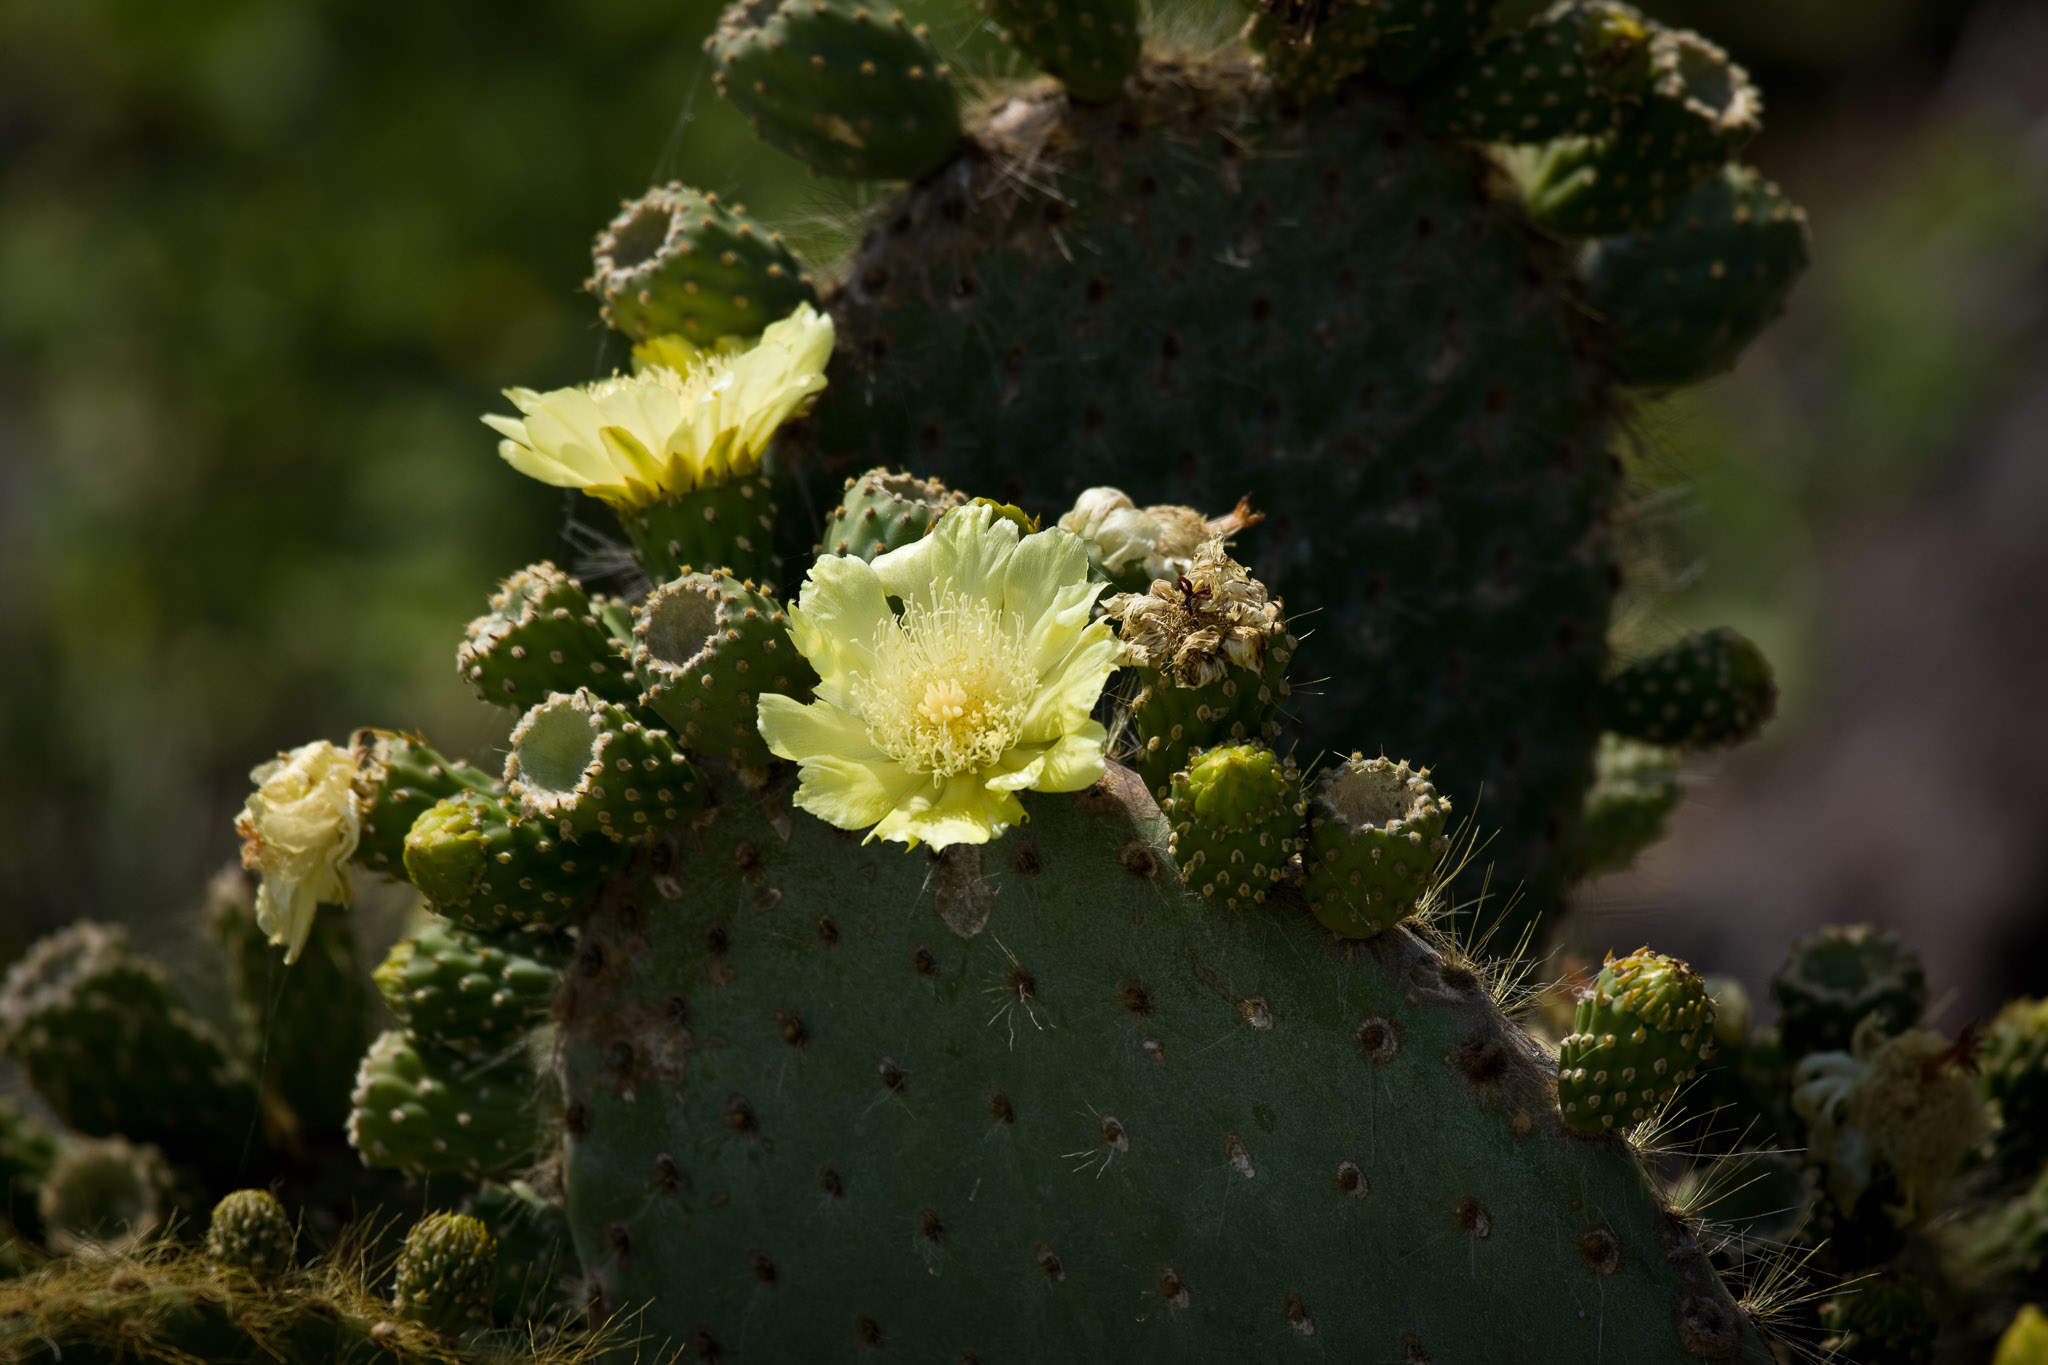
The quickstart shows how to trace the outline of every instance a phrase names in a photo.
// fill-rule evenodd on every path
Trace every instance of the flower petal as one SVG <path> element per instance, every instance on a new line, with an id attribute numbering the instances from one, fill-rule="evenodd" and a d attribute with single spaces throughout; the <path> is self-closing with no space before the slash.
<path id="1" fill-rule="evenodd" d="M 930 533 L 911 544 L 877 557 L 872 565 L 890 595 L 927 608 L 937 607 L 940 597 L 949 590 L 963 598 L 1000 601 L 1007 562 L 1016 547 L 1019 533 L 1015 523 L 996 518 L 993 507 L 969 504 L 946 513 Z"/>
<path id="2" fill-rule="evenodd" d="M 989 790 L 976 775 L 960 774 L 936 783 L 927 778 L 924 786 L 876 825 L 869 838 L 906 842 L 912 849 L 925 842 L 938 849 L 961 843 L 986 843 L 1026 817 L 1021 803 L 1009 791 Z"/>
<path id="3" fill-rule="evenodd" d="M 1100 780 L 1106 770 L 1104 754 L 1108 733 L 1100 723 L 1090 720 L 1071 732 L 1063 735 L 1048 748 L 1035 754 L 1029 763 L 1015 771 L 990 778 L 985 783 L 991 790 L 1010 791 L 1029 789 L 1051 792 L 1067 792 L 1083 790 Z"/>
<path id="4" fill-rule="evenodd" d="M 856 679 L 873 671 L 876 666 L 874 647 L 878 631 L 895 620 L 884 593 L 884 584 L 871 565 L 855 556 L 822 555 L 809 571 L 797 604 L 789 610 L 791 640 L 821 677 L 813 692 L 819 699 L 849 712 L 855 709 L 850 690 Z"/>

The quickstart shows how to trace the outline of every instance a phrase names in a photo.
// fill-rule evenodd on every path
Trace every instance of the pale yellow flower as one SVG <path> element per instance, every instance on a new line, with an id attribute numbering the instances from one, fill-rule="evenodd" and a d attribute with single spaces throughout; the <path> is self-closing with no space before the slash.
<path id="1" fill-rule="evenodd" d="M 524 418 L 490 415 L 482 419 L 502 436 L 500 455 L 517 470 L 547 484 L 579 489 L 623 509 L 639 507 L 754 472 L 779 427 L 802 412 L 827 383 L 824 373 L 835 338 L 831 319 L 806 306 L 771 326 L 752 347 L 695 348 L 678 338 L 669 339 L 639 373 L 545 393 L 520 388 L 505 391 Z"/>
<path id="2" fill-rule="evenodd" d="M 349 752 L 325 740 L 308 743 L 254 769 L 250 776 L 257 785 L 235 823 L 243 842 L 242 864 L 261 873 L 255 909 L 258 923 L 273 944 L 284 944 L 286 963 L 295 961 L 307 940 L 317 907 L 322 903 L 347 904 L 350 890 L 345 865 L 357 850 L 363 815 L 353 787 L 358 767 Z"/>
<path id="3" fill-rule="evenodd" d="M 802 764 L 796 804 L 841 829 L 871 828 L 869 837 L 935 846 L 985 842 L 1026 817 L 1016 791 L 1080 791 L 1103 776 L 1105 729 L 1089 716 L 1117 662 L 1118 644 L 1105 622 L 1090 620 L 1100 585 L 1089 582 L 1087 552 L 1078 537 L 1057 529 L 1027 535 L 986 505 L 969 505 L 946 514 L 926 538 L 867 562 L 853 556 L 824 556 L 813 566 L 791 615 L 790 638 L 821 676 L 810 705 L 769 693 L 758 702 L 759 728 L 773 753 Z"/>

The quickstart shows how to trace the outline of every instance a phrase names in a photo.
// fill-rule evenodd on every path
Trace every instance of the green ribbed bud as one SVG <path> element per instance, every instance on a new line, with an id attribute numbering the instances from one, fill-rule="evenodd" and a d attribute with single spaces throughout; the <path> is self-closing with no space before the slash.
<path id="1" fill-rule="evenodd" d="M 822 173 L 865 179 L 918 179 L 952 157 L 961 140 L 958 100 L 947 69 L 921 25 L 913 27 L 900 11 L 878 14 L 843 0 L 739 0 L 725 11 L 707 46 L 718 66 L 714 78 L 720 91 L 752 121 L 758 135 Z"/>
<path id="2" fill-rule="evenodd" d="M 1139 12 L 1136 0 L 983 0 L 982 10 L 1001 27 L 1005 40 L 1046 72 L 1060 80 L 1074 100 L 1084 103 L 1104 103 L 1114 98 L 1137 65 L 1140 53 Z"/>
<path id="3" fill-rule="evenodd" d="M 546 925 L 559 930 L 573 924 L 580 899 L 625 861 L 626 850 L 614 841 L 598 838 L 582 841 L 564 839 L 548 821 L 524 817 L 509 801 L 468 792 L 439 802 L 419 818 L 407 840 L 404 855 L 407 874 L 438 913 L 464 927 L 487 932 L 505 931 L 524 925 Z"/>
<path id="4" fill-rule="evenodd" d="M 497 1265 L 497 1244 L 482 1221 L 468 1215 L 437 1213 L 429 1215 L 410 1230 L 397 1264 L 394 1285 L 394 1306 L 401 1317 L 453 1338 L 488 1325 Z"/>
<path id="5" fill-rule="evenodd" d="M 1518 32 L 1488 42 L 1444 72 L 1417 106 L 1417 121 L 1434 133 L 1482 141 L 1543 142 L 1571 135 L 1590 136 L 1610 131 L 1640 100 L 1650 80 L 1650 31 L 1638 10 L 1611 0 L 1564 0 Z"/>
<path id="6" fill-rule="evenodd" d="M 604 701 L 584 688 L 573 694 L 558 694 L 529 711 L 512 732 L 506 770 L 506 787 L 527 817 L 542 822 L 563 839 L 598 837 L 622 840 L 679 823 L 700 808 L 709 796 L 702 775 L 687 761 L 668 732 L 643 725 L 622 707 Z"/>
<path id="7" fill-rule="evenodd" d="M 418 1039 L 469 1057 L 488 1057 L 517 1044 L 524 1035 L 547 1018 L 556 987 L 556 972 L 567 951 L 555 935 L 523 932 L 484 934 L 436 921 L 394 947 L 373 977 L 397 1021 Z"/>
<path id="8" fill-rule="evenodd" d="M 1858 1024 L 1868 1015 L 1877 1014 L 1883 1035 L 1897 1035 L 1917 1024 L 1927 1000 L 1926 974 L 1918 955 L 1894 933 L 1866 925 L 1828 927 L 1795 943 L 1771 982 L 1771 992 L 1779 1008 L 1779 1028 L 1787 1058 L 1798 1059 L 1816 1052 L 1849 1050 Z"/>
<path id="9" fill-rule="evenodd" d="M 214 1206 L 205 1240 L 206 1258 L 221 1266 L 239 1269 L 260 1277 L 275 1277 L 292 1268 L 296 1231 L 281 1202 L 267 1189 L 241 1189 L 226 1196 Z"/>
<path id="10" fill-rule="evenodd" d="M 727 575 L 687 574 L 656 589 L 636 611 L 632 659 L 646 687 L 641 703 L 663 719 L 693 753 L 743 772 L 765 769 L 773 760 L 757 728 L 757 701 L 764 691 L 802 697 L 816 681 L 815 672 L 789 641 L 787 613 L 777 600 Z"/>
<path id="11" fill-rule="evenodd" d="M 1981 1036 L 1977 1059 L 1984 1097 L 1996 1104 L 2000 1120 L 1996 1138 L 2001 1157 L 2014 1169 L 2038 1168 L 2048 1156 L 2048 1000 L 2022 998 L 2007 1002 Z"/>
<path id="12" fill-rule="evenodd" d="M 1206 896 L 1221 896 L 1232 909 L 1264 901 L 1269 889 L 1287 874 L 1289 858 L 1300 848 L 1303 813 L 1299 771 L 1261 743 L 1229 745 L 1196 754 L 1187 768 L 1171 777 L 1169 797 L 1161 805 L 1171 828 L 1169 843 L 1182 881 L 1199 888 Z"/>
<path id="13" fill-rule="evenodd" d="M 1701 978 L 1683 961 L 1644 949 L 1618 960 L 1609 955 L 1596 981 L 1578 1001 L 1574 1032 L 1560 1044 L 1558 1095 L 1564 1118 L 1573 1128 L 1588 1134 L 1630 1129 L 1661 1109 L 1711 1052 L 1714 1007 Z"/>
<path id="14" fill-rule="evenodd" d="M 530 1165 L 541 1135 L 535 1075 L 524 1054 L 478 1061 L 419 1042 L 404 1032 L 392 1029 L 373 1042 L 358 1071 L 349 1126 L 350 1142 L 368 1166 L 398 1170 L 416 1177 L 447 1172 L 481 1179 L 508 1176 Z"/>
<path id="15" fill-rule="evenodd" d="M 595 241 L 593 275 L 586 286 L 603 300 L 602 313 L 607 325 L 636 339 L 675 334 L 702 346 L 728 336 L 754 336 L 801 305 L 818 303 L 810 274 L 780 236 L 749 217 L 739 205 L 725 205 L 718 197 L 672 182 L 625 204 Z"/>
<path id="16" fill-rule="evenodd" d="M 1357 753 L 1321 775 L 1310 803 L 1304 890 L 1320 923 L 1341 938 L 1368 939 L 1415 912 L 1434 884 L 1439 863 L 1450 842 L 1443 829 L 1451 807 L 1428 780 L 1428 770 L 1381 757 L 1368 759 Z"/>
<path id="17" fill-rule="evenodd" d="M 1594 241 L 1579 263 L 1588 299 L 1605 323 L 1613 356 L 1622 373 L 1638 385 L 1666 387 L 1691 384 L 1728 369 L 1753 339 L 1782 313 L 1791 290 L 1809 262 L 1805 214 L 1751 168 L 1729 165 L 1706 178 L 1655 228 Z"/>
<path id="18" fill-rule="evenodd" d="M 925 536 L 945 512 L 965 503 L 965 496 L 935 478 L 926 479 L 879 467 L 846 482 L 844 497 L 826 520 L 820 548 L 822 553 L 852 555 L 870 561 L 882 554 L 905 546 Z"/>
<path id="19" fill-rule="evenodd" d="M 354 787 L 364 811 L 355 861 L 364 868 L 394 876 L 402 875 L 405 840 L 416 819 L 439 800 L 466 791 L 501 793 L 496 777 L 461 760 L 449 760 L 421 741 L 394 732 L 365 728 L 353 733 L 349 744 L 359 772 Z"/>
<path id="20" fill-rule="evenodd" d="M 1551 231 L 1570 236 L 1605 236 L 1654 226 L 1714 170 L 1742 149 L 1761 126 L 1761 95 L 1741 67 L 1733 64 L 1723 50 L 1692 32 L 1659 29 L 1651 41 L 1651 81 L 1640 107 L 1614 132 L 1591 138 L 1569 138 L 1550 147 L 1536 171 L 1527 195 L 1533 218 Z"/>
<path id="21" fill-rule="evenodd" d="M 1624 667 L 1604 684 L 1596 704 L 1603 729 L 1652 744 L 1699 750 L 1741 743 L 1755 737 L 1776 711 L 1777 689 L 1769 663 L 1754 643 L 1726 626 L 1688 636 L 1668 649 Z"/>
<path id="22" fill-rule="evenodd" d="M 573 692 L 582 686 L 607 699 L 631 704 L 639 693 L 628 663 L 579 582 L 545 561 L 513 573 L 490 599 L 490 612 L 469 622 L 458 655 L 458 671 L 484 701 L 525 711 L 559 692 Z"/>
<path id="23" fill-rule="evenodd" d="M 1374 6 L 1361 0 L 1334 0 L 1311 24 L 1287 19 L 1269 8 L 1260 8 L 1246 28 L 1245 40 L 1258 55 L 1275 86 L 1303 105 L 1335 94 L 1347 81 L 1364 71 L 1371 61 L 1377 26 Z"/>
<path id="24" fill-rule="evenodd" d="M 1585 872 L 1591 876 L 1628 867 L 1639 853 L 1662 837 L 1667 817 L 1680 800 L 1680 754 L 1675 750 L 1603 733 L 1596 757 L 1595 781 L 1586 796 L 1578 836 L 1580 854 Z"/>
<path id="25" fill-rule="evenodd" d="M 135 953 L 121 928 L 81 920 L 40 940 L 10 968 L 0 995 L 0 1044 L 60 1120 L 80 1132 L 101 1136 L 117 1134 L 158 1145 L 176 1159 L 222 1174 L 236 1163 L 258 1106 L 252 1081 L 210 1027 L 190 1012 L 155 965 Z"/>
<path id="26" fill-rule="evenodd" d="M 172 1172 L 162 1153 L 153 1145 L 134 1143 L 118 1138 L 67 1140 L 43 1182 L 38 1197 L 38 1211 L 44 1227 L 44 1244 L 58 1255 L 120 1255 L 144 1243 L 162 1228 L 172 1212 Z"/>

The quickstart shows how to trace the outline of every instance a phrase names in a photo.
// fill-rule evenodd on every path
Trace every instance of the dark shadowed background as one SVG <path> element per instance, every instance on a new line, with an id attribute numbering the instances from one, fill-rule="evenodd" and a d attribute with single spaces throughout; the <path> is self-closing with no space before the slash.
<path id="1" fill-rule="evenodd" d="M 670 175 L 737 195 L 826 260 L 859 203 L 758 143 L 710 90 L 699 46 L 716 13 L 709 0 L 449 0 L 433 5 L 245 0 L 0 0 L 0 962 L 51 926 L 82 915 L 124 921 L 172 956 L 208 872 L 229 858 L 248 768 L 281 748 L 369 723 L 423 729 L 447 749 L 495 764 L 505 714 L 475 702 L 453 673 L 455 639 L 502 573 L 565 547 L 562 496 L 505 471 L 477 418 L 506 384 L 571 384 L 619 363 L 579 288 L 590 238 L 621 198 Z M 1752 68 L 1771 102 L 1753 158 L 1811 213 L 1815 266 L 1783 320 L 1730 376 L 1643 411 L 1631 437 L 1662 564 L 1628 623 L 1646 641 L 1725 621 L 1763 642 L 1784 682 L 1782 717 L 1763 743 L 1699 767 L 1670 839 L 1633 872 L 1587 889 L 1573 946 L 1630 948 L 1642 937 L 1759 986 L 1793 935 L 1832 919 L 1895 923 L 1921 945 L 1954 1024 L 2009 989 L 2048 990 L 2048 88 L 2048 7 L 2004 0 L 1671 0 L 1645 9 L 1702 28 Z M 977 19 L 961 1 L 920 7 L 945 43 L 976 41 Z"/>

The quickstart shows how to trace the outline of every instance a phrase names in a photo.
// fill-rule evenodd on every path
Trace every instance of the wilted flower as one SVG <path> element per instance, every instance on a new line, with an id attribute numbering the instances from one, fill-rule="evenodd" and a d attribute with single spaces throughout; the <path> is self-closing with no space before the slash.
<path id="1" fill-rule="evenodd" d="M 1185 687 L 1199 687 L 1222 677 L 1227 666 L 1261 670 L 1269 642 L 1284 630 L 1277 603 L 1268 600 L 1264 586 L 1226 553 L 1221 537 L 1206 541 L 1194 554 L 1185 573 L 1171 581 L 1160 579 L 1144 594 L 1118 594 L 1104 601 L 1105 614 L 1118 624 L 1123 643 L 1123 661 L 1134 666 L 1159 671 Z"/>
<path id="2" fill-rule="evenodd" d="M 1087 541 L 1091 558 L 1110 577 L 1119 577 L 1132 567 L 1141 567 L 1149 579 L 1172 579 L 1186 572 L 1195 553 L 1207 540 L 1229 537 L 1263 519 L 1243 498 L 1230 513 L 1210 520 L 1189 506 L 1155 505 L 1141 509 L 1120 489 L 1104 486 L 1086 489 L 1057 524 Z"/>
<path id="3" fill-rule="evenodd" d="M 823 372 L 833 349 L 833 322 L 806 305 L 768 328 L 757 343 L 745 349 L 722 345 L 701 350 L 678 338 L 668 338 L 639 373 L 545 393 L 520 388 L 505 391 L 524 418 L 488 415 L 483 420 L 504 436 L 499 454 L 517 470 L 550 485 L 578 488 L 623 509 L 639 507 L 755 471 L 777 429 L 802 412 L 827 383 Z"/>
<path id="4" fill-rule="evenodd" d="M 803 765 L 795 803 L 841 829 L 871 828 L 870 837 L 935 846 L 985 842 L 1024 817 L 1017 790 L 1075 791 L 1103 776 L 1106 731 L 1089 716 L 1116 662 L 1117 645 L 1106 624 L 1089 619 L 1100 585 L 1089 582 L 1086 553 L 1079 539 L 1059 529 L 1028 534 L 984 504 L 952 510 L 925 539 L 865 562 L 853 556 L 824 556 L 813 566 L 791 615 L 790 637 L 821 676 L 810 705 L 770 693 L 759 701 L 759 729 L 774 753 Z"/>
<path id="5" fill-rule="evenodd" d="M 363 814 L 353 786 L 358 768 L 349 752 L 323 739 L 302 746 L 254 769 L 250 776 L 257 785 L 234 824 L 243 842 L 242 863 L 262 876 L 255 907 L 258 923 L 273 944 L 284 944 L 287 964 L 296 960 L 306 941 L 320 903 L 347 904 L 350 890 L 345 865 L 357 850 Z"/>

